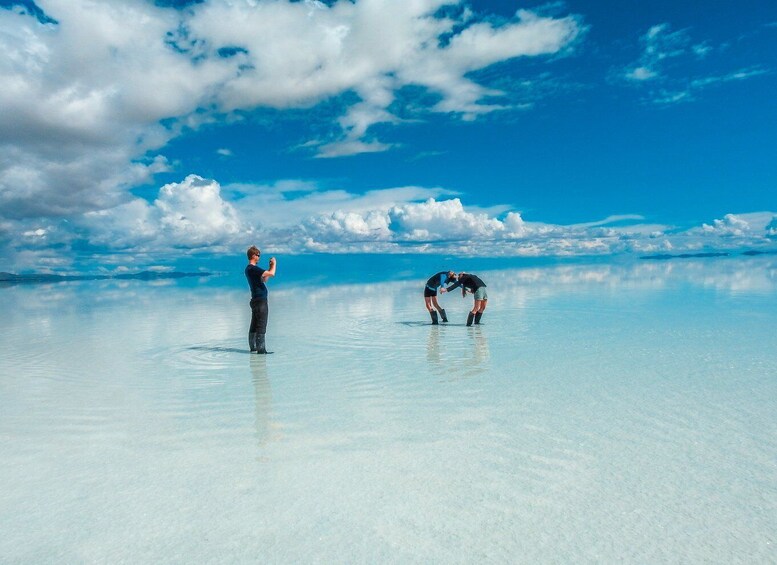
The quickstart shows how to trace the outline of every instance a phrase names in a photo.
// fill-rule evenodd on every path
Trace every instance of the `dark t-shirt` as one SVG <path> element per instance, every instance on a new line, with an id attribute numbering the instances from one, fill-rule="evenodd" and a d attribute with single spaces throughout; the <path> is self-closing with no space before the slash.
<path id="1" fill-rule="evenodd" d="M 470 274 L 464 274 L 452 285 L 445 290 L 450 291 L 460 286 L 463 286 L 474 293 L 478 288 L 482 287 L 486 287 L 485 283 L 478 277 L 474 275 Z"/>
<path id="2" fill-rule="evenodd" d="M 251 299 L 267 299 L 268 295 L 268 290 L 262 278 L 262 274 L 266 271 L 256 265 L 248 264 L 245 270 L 245 274 L 251 291 Z"/>

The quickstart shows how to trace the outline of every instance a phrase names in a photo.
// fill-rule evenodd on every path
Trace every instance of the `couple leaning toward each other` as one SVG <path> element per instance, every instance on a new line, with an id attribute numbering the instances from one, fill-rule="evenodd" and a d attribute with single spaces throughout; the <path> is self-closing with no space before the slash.
<path id="1" fill-rule="evenodd" d="M 457 274 L 452 271 L 442 271 L 429 278 L 424 289 L 424 295 L 425 305 L 431 317 L 433 326 L 438 324 L 438 312 L 442 322 L 448 322 L 446 312 L 439 304 L 437 298 L 438 288 L 441 293 L 449 292 L 461 286 L 463 298 L 469 292 L 474 295 L 474 306 L 468 315 L 466 325 L 479 324 L 487 304 L 488 297 L 486 290 L 486 285 L 480 278 L 473 274 L 462 272 Z"/>

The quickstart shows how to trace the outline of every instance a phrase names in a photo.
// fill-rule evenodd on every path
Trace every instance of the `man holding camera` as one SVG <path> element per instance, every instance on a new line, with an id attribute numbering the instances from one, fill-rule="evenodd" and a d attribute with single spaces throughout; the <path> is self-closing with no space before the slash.
<path id="1" fill-rule="evenodd" d="M 249 330 L 249 345 L 251 353 L 264 354 L 272 353 L 266 350 L 265 338 L 268 315 L 268 292 L 265 282 L 271 277 L 275 276 L 276 268 L 276 259 L 272 256 L 269 261 L 269 268 L 265 270 L 257 266 L 261 253 L 257 246 L 252 246 L 247 249 L 248 264 L 245 269 L 245 273 L 251 292 L 250 304 L 252 315 Z"/>

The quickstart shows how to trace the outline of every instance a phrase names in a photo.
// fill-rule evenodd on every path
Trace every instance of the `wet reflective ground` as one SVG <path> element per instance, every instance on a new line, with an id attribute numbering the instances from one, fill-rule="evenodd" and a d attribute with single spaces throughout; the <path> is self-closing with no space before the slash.
<path id="1" fill-rule="evenodd" d="M 271 289 L 268 356 L 248 355 L 245 345 L 249 313 L 247 292 L 208 284 L 190 288 L 169 284 L 95 282 L 0 289 L 0 453 L 0 555 L 9 562 L 484 562 L 684 562 L 769 563 L 775 559 L 777 496 L 777 268 L 767 259 L 531 269 L 479 273 L 489 286 L 490 305 L 479 328 L 463 326 L 472 299 L 456 294 L 441 298 L 452 323 L 431 327 L 422 303 L 422 281 L 289 289 L 278 279 Z"/>

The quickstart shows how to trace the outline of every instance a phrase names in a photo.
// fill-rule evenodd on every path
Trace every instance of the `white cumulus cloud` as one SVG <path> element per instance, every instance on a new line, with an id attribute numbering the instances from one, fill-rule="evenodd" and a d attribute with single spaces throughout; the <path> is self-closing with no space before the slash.
<path id="1" fill-rule="evenodd" d="M 201 249 L 205 247 L 213 247 L 230 242 L 234 236 L 248 231 L 239 218 L 234 206 L 222 199 L 220 185 L 212 180 L 207 180 L 195 175 L 191 175 L 179 183 L 171 183 L 161 187 L 157 199 L 150 203 L 139 198 L 111 209 L 86 213 L 80 223 L 80 227 L 89 233 L 88 240 L 92 245 L 113 248 L 136 248 L 141 251 L 156 251 L 168 253 L 175 249 Z"/>
<path id="2" fill-rule="evenodd" d="M 108 209 L 87 212 L 74 221 L 11 221 L 0 223 L 0 235 L 10 243 L 15 264 L 61 269 L 67 262 L 68 252 L 78 248 L 82 254 L 91 251 L 106 265 L 115 259 L 109 254 L 131 251 L 135 262 L 146 260 L 155 263 L 189 253 L 212 252 L 239 254 L 248 242 L 260 240 L 279 253 L 329 252 L 400 253 L 407 252 L 488 256 L 563 256 L 629 254 L 645 255 L 752 249 L 772 250 L 777 232 L 777 214 L 770 212 L 731 214 L 688 229 L 650 223 L 639 215 L 627 214 L 571 225 L 526 221 L 521 212 L 502 205 L 487 211 L 465 205 L 463 198 L 441 188 L 401 187 L 371 190 L 363 194 L 353 194 L 341 189 L 321 187 L 309 181 L 291 179 L 268 185 L 220 185 L 216 180 L 190 175 L 183 180 L 162 186 L 154 200 L 135 198 Z"/>
<path id="3" fill-rule="evenodd" d="M 0 9 L 0 161 L 0 219 L 61 218 L 113 208 L 131 200 L 129 189 L 152 180 L 154 174 L 168 166 L 160 153 L 167 142 L 186 130 L 260 108 L 305 109 L 348 94 L 340 116 L 332 116 L 340 134 L 310 142 L 321 158 L 389 150 L 393 145 L 375 138 L 370 128 L 377 123 L 400 124 L 392 109 L 397 91 L 411 85 L 439 95 L 437 102 L 424 110 L 458 113 L 469 117 L 496 109 L 482 99 L 495 93 L 467 76 L 472 71 L 513 57 L 551 55 L 568 48 L 583 28 L 576 17 L 543 17 L 524 11 L 500 25 L 474 20 L 459 0 L 362 0 L 331 3 L 263 0 L 207 0 L 176 11 L 148 1 L 96 2 L 89 0 L 42 0 L 39 4 L 47 17 L 38 19 L 22 10 Z M 460 8 L 458 16 L 439 16 L 443 6 Z"/>
<path id="4" fill-rule="evenodd" d="M 422 203 L 411 203 L 393 207 L 389 212 L 389 216 L 393 230 L 401 239 L 414 240 L 477 239 L 484 237 L 492 237 L 497 233 L 505 230 L 502 222 L 485 214 L 476 214 L 466 211 L 458 198 L 448 200 L 438 201 L 430 199 Z"/>

